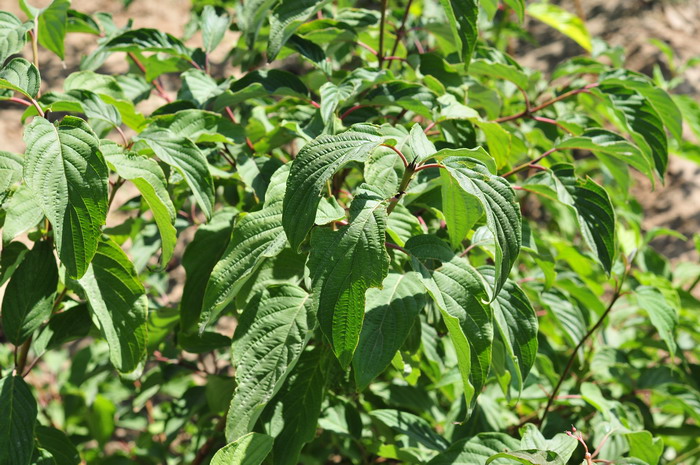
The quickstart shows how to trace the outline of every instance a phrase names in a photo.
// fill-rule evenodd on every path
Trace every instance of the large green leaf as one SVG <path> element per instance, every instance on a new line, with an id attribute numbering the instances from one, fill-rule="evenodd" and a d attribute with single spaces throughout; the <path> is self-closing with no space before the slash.
<path id="1" fill-rule="evenodd" d="M 641 172 L 651 179 L 653 179 L 653 159 L 635 145 L 619 135 L 607 130 L 598 128 L 586 129 L 581 135 L 569 137 L 560 141 L 556 146 L 557 149 L 572 149 L 589 150 L 595 153 L 600 153 L 611 156 L 628 164 Z"/>
<path id="2" fill-rule="evenodd" d="M 283 223 L 286 234 L 293 249 L 298 250 L 313 224 L 323 189 L 336 171 L 351 161 L 364 161 L 369 155 L 383 140 L 377 132 L 368 127 L 356 127 L 356 129 L 333 136 L 327 135 L 320 136 L 303 147 L 292 164 L 288 180 L 284 201 Z"/>
<path id="3" fill-rule="evenodd" d="M 20 375 L 10 375 L 0 381 L 0 465 L 29 465 L 34 448 L 34 431 L 37 414 L 37 404 L 31 391 Z"/>
<path id="4" fill-rule="evenodd" d="M 455 249 L 459 248 L 469 232 L 475 224 L 483 215 L 483 211 L 480 200 L 476 197 L 465 192 L 459 185 L 454 177 L 444 170 L 440 170 L 441 186 L 442 211 L 444 215 L 451 246 Z"/>
<path id="5" fill-rule="evenodd" d="M 595 89 L 610 103 L 618 117 L 637 145 L 651 157 L 656 172 L 660 178 L 664 178 L 668 162 L 668 143 L 662 120 L 658 113 L 649 100 L 636 90 L 616 84 L 604 84 Z"/>
<path id="6" fill-rule="evenodd" d="M 223 447 L 215 454 L 211 461 L 211 465 L 259 465 L 266 458 L 273 446 L 273 438 L 267 435 L 252 432 Z"/>
<path id="7" fill-rule="evenodd" d="M 202 309 L 202 304 L 207 283 L 212 270 L 226 249 L 232 231 L 236 210 L 230 208 L 217 211 L 208 223 L 199 226 L 192 241 L 187 246 L 183 254 L 182 263 L 186 273 L 186 277 L 180 304 L 180 319 L 181 331 L 185 333 L 192 332 L 198 323 Z"/>
<path id="8" fill-rule="evenodd" d="M 53 0 L 50 5 L 39 13 L 37 22 L 38 32 L 38 40 L 41 45 L 47 49 L 53 51 L 62 61 L 64 58 L 64 38 L 65 40 L 68 12 L 70 5 L 70 0 Z"/>
<path id="9" fill-rule="evenodd" d="M 520 445 L 519 441 L 503 433 L 493 432 L 481 433 L 473 437 L 459 440 L 451 445 L 447 450 L 430 461 L 428 465 L 486 465 L 487 461 L 492 455 L 510 450 L 514 450 L 518 449 Z"/>
<path id="10" fill-rule="evenodd" d="M 358 343 L 365 310 L 365 292 L 371 287 L 380 287 L 388 271 L 388 256 L 384 245 L 386 228 L 386 203 L 382 197 L 373 191 L 361 188 L 355 196 L 351 205 L 351 222 L 339 230 L 320 229 L 312 236 L 309 266 L 312 283 L 314 309 L 317 313 L 321 329 L 330 342 L 341 365 L 346 368 L 352 360 L 355 349 Z"/>
<path id="11" fill-rule="evenodd" d="M 635 290 L 635 293 L 639 307 L 646 311 L 649 315 L 651 322 L 658 331 L 661 338 L 666 344 L 672 357 L 674 356 L 677 347 L 674 335 L 676 325 L 678 324 L 678 310 L 668 300 L 661 291 L 655 288 L 647 286 L 641 286 Z"/>
<path id="12" fill-rule="evenodd" d="M 45 217 L 38 203 L 34 192 L 25 185 L 21 185 L 14 193 L 11 198 L 4 203 L 2 207 L 5 211 L 5 219 L 2 228 L 2 239 L 3 243 L 7 243 L 11 241 L 16 237 L 34 227 Z"/>
<path id="13" fill-rule="evenodd" d="M 514 191 L 508 182 L 501 177 L 493 175 L 483 163 L 473 158 L 467 157 L 449 157 L 442 161 L 448 172 L 465 192 L 479 199 L 486 215 L 487 225 L 495 238 L 495 253 L 496 277 L 491 300 L 494 299 L 507 279 L 509 273 L 515 262 L 519 253 L 522 240 L 521 223 L 522 219 L 519 205 Z"/>
<path id="14" fill-rule="evenodd" d="M 420 273 L 422 281 L 429 294 L 441 312 L 456 352 L 458 365 L 464 388 L 464 393 L 468 405 L 473 406 L 476 397 L 485 383 L 491 362 L 491 355 L 493 339 L 492 310 L 481 302 L 486 299 L 485 283 L 479 273 L 464 259 L 455 255 L 447 243 L 432 235 L 422 235 L 411 238 L 405 245 L 411 256 L 411 263 L 414 270 Z"/>
<path id="15" fill-rule="evenodd" d="M 172 131 L 158 128 L 151 128 L 142 133 L 136 138 L 145 141 L 160 159 L 177 170 L 185 179 L 197 203 L 207 218 L 210 218 L 213 213 L 214 195 L 214 186 L 206 158 L 202 152 L 191 140 Z"/>
<path id="16" fill-rule="evenodd" d="M 304 444 L 313 440 L 316 436 L 317 424 L 326 387 L 326 381 L 327 359 L 323 358 L 322 346 L 317 346 L 312 350 L 307 350 L 300 356 L 299 361 L 279 392 L 266 407 L 260 418 L 266 432 L 275 438 L 272 454 L 272 463 L 279 465 L 295 465 L 299 463 L 299 455 Z"/>
<path id="17" fill-rule="evenodd" d="M 81 461 L 79 454 L 75 446 L 67 436 L 61 430 L 51 427 L 36 425 L 36 437 L 38 446 L 46 450 L 52 455 L 55 460 L 57 465 L 78 465 Z"/>
<path id="18" fill-rule="evenodd" d="M 118 175 L 125 179 L 132 181 L 139 191 L 150 208 L 160 233 L 162 246 L 161 264 L 166 267 L 172 256 L 177 238 L 174 223 L 176 216 L 175 208 L 170 198 L 164 173 L 156 161 L 141 156 L 134 153 L 124 151 L 121 146 L 109 141 L 101 141 L 101 147 L 105 159 Z"/>
<path id="19" fill-rule="evenodd" d="M 24 58 L 14 58 L 5 66 L 0 71 L 0 89 L 10 89 L 20 93 L 32 99 L 35 99 L 40 89 L 41 80 L 39 72 L 35 66 Z"/>
<path id="20" fill-rule="evenodd" d="M 418 314 L 425 304 L 425 292 L 419 277 L 414 271 L 403 274 L 389 273 L 382 283 L 382 289 L 370 289 L 366 296 L 367 301 L 364 320 L 358 345 L 353 360 L 353 364 L 355 379 L 359 390 L 365 389 L 374 378 L 385 370 L 396 353 L 402 346 L 414 323 Z"/>
<path id="21" fill-rule="evenodd" d="M 13 14 L 7 11 L 0 11 L 0 68 L 8 57 L 16 53 L 20 52 L 26 42 L 26 38 L 28 27 Z"/>
<path id="22" fill-rule="evenodd" d="M 505 393 L 509 395 L 507 388 L 509 384 L 519 393 L 523 390 L 525 380 L 536 359 L 538 344 L 537 336 L 538 330 L 538 321 L 537 316 L 527 296 L 515 282 L 508 280 L 504 285 L 496 300 L 490 304 L 494 314 L 494 323 L 496 330 L 496 340 L 504 346 L 504 358 L 502 366 L 498 366 L 494 347 L 494 357 L 493 364 L 495 373 Z M 495 271 L 493 267 L 486 266 L 477 269 L 491 285 L 495 278 Z"/>
<path id="23" fill-rule="evenodd" d="M 586 243 L 593 251 L 606 272 L 610 273 L 615 257 L 615 212 L 606 190 L 589 178 L 582 180 L 575 177 L 573 165 L 561 163 L 552 166 L 551 171 L 539 173 L 528 180 L 526 185 L 528 189 L 544 196 L 560 202 L 569 207 L 575 214 L 583 237 Z"/>
<path id="24" fill-rule="evenodd" d="M 241 217 L 234 227 L 231 239 L 225 252 L 212 271 L 205 292 L 200 319 L 200 333 L 213 320 L 236 295 L 257 268 L 268 258 L 276 256 L 285 246 L 287 242 L 282 225 L 282 197 L 285 184 L 289 171 L 287 164 L 276 171 L 271 180 L 263 209 Z"/>
<path id="25" fill-rule="evenodd" d="M 244 34 L 246 42 L 249 48 L 252 49 L 262 23 L 269 14 L 270 11 L 280 0 L 248 0 L 243 5 L 239 25 Z"/>
<path id="26" fill-rule="evenodd" d="M 477 42 L 478 34 L 477 24 L 479 9 L 479 5 L 477 0 L 440 0 L 450 25 L 456 46 L 461 51 L 461 61 L 468 65 Z"/>
<path id="27" fill-rule="evenodd" d="M 108 170 L 99 149 L 99 141 L 84 120 L 75 117 L 67 116 L 56 126 L 42 117 L 35 117 L 25 129 L 26 156 L 24 168 L 24 177 L 27 184 L 34 193 L 41 208 L 53 226 L 59 257 L 70 277 L 79 278 L 84 274 L 97 248 L 102 226 L 105 222 L 107 211 L 107 193 Z"/>
<path id="28" fill-rule="evenodd" d="M 2 322 L 5 335 L 16 346 L 21 345 L 51 314 L 54 298 L 58 282 L 58 269 L 54 257 L 52 244 L 48 241 L 36 242 L 34 246 L 26 255 L 24 259 L 11 278 L 5 291 L 2 303 Z"/>
<path id="29" fill-rule="evenodd" d="M 294 367 L 310 335 L 310 331 L 314 325 L 309 296 L 305 291 L 297 286 L 289 284 L 267 288 L 256 298 L 252 299 L 240 318 L 234 336 L 232 348 L 232 361 L 236 369 L 237 384 L 228 413 L 226 433 L 227 438 L 236 439 L 250 431 L 253 427 L 264 407 L 280 388 L 290 370 Z"/>
<path id="30" fill-rule="evenodd" d="M 270 26 L 270 30 L 268 48 L 268 62 L 274 60 L 286 42 L 303 23 L 312 15 L 321 9 L 329 0 L 280 0 L 269 16 Z"/>
<path id="31" fill-rule="evenodd" d="M 78 282 L 83 289 L 90 308 L 99 323 L 100 330 L 109 345 L 110 359 L 115 368 L 121 372 L 130 372 L 137 368 L 146 355 L 148 302 L 144 288 L 129 259 L 119 246 L 112 239 L 103 238 L 87 271 Z"/>

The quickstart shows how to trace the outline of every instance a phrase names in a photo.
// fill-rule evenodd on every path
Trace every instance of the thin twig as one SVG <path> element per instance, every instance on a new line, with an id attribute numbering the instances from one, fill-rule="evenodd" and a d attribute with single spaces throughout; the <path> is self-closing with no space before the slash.
<path id="1" fill-rule="evenodd" d="M 210 453 L 213 447 L 219 439 L 218 434 L 213 434 L 200 448 L 191 464 L 192 465 L 199 465 L 203 463 L 206 458 Z M 226 423 L 226 414 L 224 414 L 219 420 L 215 428 L 215 432 L 223 431 Z"/>
<path id="2" fill-rule="evenodd" d="M 405 27 L 407 19 L 409 15 L 409 11 L 412 4 L 413 0 L 408 0 L 407 4 L 405 8 L 403 17 L 402 18 L 400 26 L 396 33 L 396 38 L 392 49 L 391 56 L 395 56 L 398 48 L 398 45 L 403 37 L 405 31 Z"/>
<path id="3" fill-rule="evenodd" d="M 516 167 L 510 171 L 502 175 L 502 177 L 506 178 L 521 171 L 525 169 L 532 168 L 541 169 L 544 167 L 540 167 L 536 164 L 551 154 L 558 150 L 557 148 L 552 148 L 541 155 L 535 159 L 528 162 L 522 164 Z"/>
<path id="4" fill-rule="evenodd" d="M 151 82 L 154 86 L 159 96 L 164 99 L 167 103 L 171 103 L 172 99 L 165 91 L 158 79 L 153 79 Z M 145 66 L 143 65 L 133 52 L 127 52 L 128 57 L 130 58 L 139 69 L 145 75 L 147 74 Z"/>
<path id="5" fill-rule="evenodd" d="M 381 11 L 379 39 L 379 48 L 377 56 L 378 60 L 378 68 L 382 68 L 384 60 L 384 36 L 385 32 L 386 12 L 388 0 L 382 0 Z"/>
<path id="6" fill-rule="evenodd" d="M 442 165 L 438 163 L 433 163 L 429 164 L 425 164 L 420 166 L 415 170 L 416 172 L 431 168 L 444 168 L 444 165 Z"/>
<path id="7" fill-rule="evenodd" d="M 403 153 L 397 148 L 393 146 L 386 144 L 381 144 L 381 146 L 386 147 L 394 151 L 401 159 L 405 168 L 409 167 L 409 163 L 407 159 Z"/>
<path id="8" fill-rule="evenodd" d="M 527 108 L 519 113 L 508 116 L 498 118 L 493 121 L 499 123 L 516 120 L 521 118 L 528 117 L 533 113 L 537 112 L 567 98 L 580 93 L 588 93 L 592 87 L 593 88 L 599 85 L 599 83 L 594 83 L 586 85 L 582 88 L 576 89 L 566 92 L 539 105 L 531 108 Z"/>

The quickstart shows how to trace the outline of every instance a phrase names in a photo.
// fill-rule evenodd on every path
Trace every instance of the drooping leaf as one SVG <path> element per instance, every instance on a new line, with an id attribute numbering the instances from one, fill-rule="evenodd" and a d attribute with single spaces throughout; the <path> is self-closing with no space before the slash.
<path id="1" fill-rule="evenodd" d="M 75 117 L 67 116 L 56 126 L 42 117 L 35 117 L 25 129 L 26 156 L 24 168 L 25 181 L 36 197 L 37 201 L 54 228 L 54 235 L 59 257 L 70 277 L 79 278 L 84 274 L 97 248 L 102 226 L 105 222 L 107 211 L 107 187 L 108 169 L 99 150 L 99 141 L 84 120 Z"/>
<path id="2" fill-rule="evenodd" d="M 396 431 L 397 433 L 404 434 L 432 450 L 440 451 L 444 451 L 449 447 L 449 442 L 437 433 L 426 420 L 411 413 L 388 409 L 375 409 L 370 412 L 370 415 Z"/>
<path id="3" fill-rule="evenodd" d="M 211 461 L 211 465 L 260 465 L 272 449 L 273 445 L 273 438 L 267 435 L 259 433 L 251 432 L 228 444 L 219 450 L 214 456 Z"/>
<path id="4" fill-rule="evenodd" d="M 327 182 L 337 170 L 352 161 L 364 161 L 368 156 L 382 141 L 382 137 L 374 131 L 369 129 L 367 131 L 356 129 L 333 136 L 324 135 L 319 137 L 306 145 L 301 149 L 291 166 L 284 200 L 283 223 L 286 234 L 293 249 L 298 250 L 313 224 L 321 194 Z"/>
<path id="5" fill-rule="evenodd" d="M 297 364 L 280 391 L 265 408 L 261 418 L 262 423 L 266 432 L 275 438 L 272 454 L 272 460 L 277 465 L 296 465 L 299 461 L 299 456 L 303 446 L 314 439 L 326 386 L 327 359 L 323 357 L 321 345 L 311 350 L 306 350 L 301 356 Z"/>
<path id="6" fill-rule="evenodd" d="M 483 215 L 483 211 L 480 200 L 476 197 L 464 191 L 453 177 L 444 170 L 440 170 L 441 185 L 442 211 L 445 217 L 445 221 L 452 248 L 456 249 L 460 247 L 467 234 L 475 224 Z"/>
<path id="7" fill-rule="evenodd" d="M 522 222 L 520 209 L 514 191 L 508 182 L 501 177 L 491 174 L 485 165 L 477 160 L 469 157 L 449 157 L 442 161 L 448 172 L 466 193 L 479 199 L 486 215 L 487 225 L 495 238 L 495 253 L 496 277 L 491 300 L 494 299 L 507 279 L 509 273 L 517 258 L 522 240 L 521 224 Z"/>
<path id="8" fill-rule="evenodd" d="M 154 160 L 143 157 L 133 153 L 124 152 L 120 146 L 110 141 L 101 141 L 101 147 L 105 159 L 122 178 L 132 181 L 139 191 L 150 208 L 160 233 L 162 245 L 162 251 L 161 262 L 163 266 L 167 265 L 172 256 L 177 238 L 174 223 L 176 216 L 175 208 L 169 196 L 165 176 L 161 168 Z"/>
<path id="9" fill-rule="evenodd" d="M 100 330 L 109 345 L 110 360 L 118 371 L 127 373 L 135 370 L 146 354 L 147 332 L 146 328 L 148 305 L 145 290 L 135 271 L 133 264 L 119 246 L 112 239 L 103 238 L 87 271 L 78 281 L 84 292 L 91 311 L 100 324 Z"/>
<path id="10" fill-rule="evenodd" d="M 404 248 L 410 252 L 412 268 L 418 272 L 427 291 L 441 312 L 456 352 L 458 365 L 464 388 L 465 397 L 468 405 L 473 406 L 476 397 L 474 393 L 479 393 L 486 380 L 491 362 L 491 354 L 493 338 L 492 311 L 482 301 L 486 299 L 485 283 L 479 273 L 464 259 L 455 255 L 446 243 L 433 235 L 414 236 L 406 244 Z"/>
<path id="11" fill-rule="evenodd" d="M 29 465 L 34 448 L 34 431 L 37 414 L 37 403 L 30 389 L 21 376 L 17 375 L 11 375 L 0 380 L 0 463 L 10 465 Z"/>
<path id="12" fill-rule="evenodd" d="M 70 0 L 53 0 L 49 6 L 41 11 L 38 16 L 38 40 L 41 45 L 55 53 L 62 61 L 64 58 L 64 41 L 67 27 L 68 11 L 70 7 Z"/>
<path id="13" fill-rule="evenodd" d="M 244 311 L 235 332 L 232 347 L 232 360 L 236 370 L 237 385 L 228 411 L 226 433 L 227 438 L 236 439 L 250 431 L 265 406 L 277 392 L 300 356 L 314 326 L 313 317 L 309 311 L 310 307 L 309 295 L 302 289 L 295 285 L 288 284 L 279 286 L 274 286 L 264 290 L 258 298 L 252 299 Z"/>
<path id="14" fill-rule="evenodd" d="M 43 449 L 48 450 L 55 460 L 57 465 L 78 465 L 81 460 L 78 452 L 76 448 L 69 438 L 61 431 L 55 428 L 41 425 L 37 425 L 35 430 L 38 445 Z"/>
<path id="15" fill-rule="evenodd" d="M 451 28 L 455 44 L 460 52 L 461 61 L 468 66 L 477 41 L 478 36 L 477 19 L 478 19 L 479 7 L 478 1 L 474 0 L 440 0 Z"/>
<path id="16" fill-rule="evenodd" d="M 40 88 L 41 80 L 39 72 L 35 66 L 24 58 L 14 58 L 5 66 L 0 71 L 0 89 L 10 89 L 19 93 L 32 99 L 36 98 Z"/>
<path id="17" fill-rule="evenodd" d="M 282 195 L 289 171 L 288 165 L 283 165 L 272 177 L 263 209 L 243 216 L 234 227 L 231 240 L 223 255 L 212 271 L 205 291 L 200 318 L 200 332 L 212 321 L 235 296 L 257 268 L 268 258 L 276 256 L 285 246 L 287 242 L 282 225 Z"/>
<path id="18" fill-rule="evenodd" d="M 209 53 L 213 51 L 221 42 L 225 33 L 228 29 L 231 19 L 229 15 L 224 11 L 218 12 L 212 5 L 206 5 L 203 9 L 200 18 L 200 28 L 202 32 L 202 40 L 205 51 Z"/>
<path id="19" fill-rule="evenodd" d="M 213 179 L 210 173 L 207 161 L 201 150 L 189 139 L 171 131 L 158 128 L 154 128 L 143 132 L 136 139 L 145 141 L 157 156 L 164 162 L 176 169 L 185 179 L 197 203 L 207 218 L 211 218 L 213 213 L 214 193 Z"/>
<path id="20" fill-rule="evenodd" d="M 655 288 L 647 286 L 641 286 L 635 290 L 638 306 L 647 312 L 652 323 L 667 346 L 672 357 L 674 356 L 676 349 L 676 343 L 674 335 L 675 329 L 678 322 L 678 311 L 669 302 L 661 291 Z"/>
<path id="21" fill-rule="evenodd" d="M 50 316 L 58 282 L 58 270 L 53 253 L 53 246 L 48 240 L 35 243 L 11 278 L 5 291 L 2 303 L 2 322 L 5 335 L 16 346 L 20 345 Z"/>
<path id="22" fill-rule="evenodd" d="M 343 367 L 347 367 L 352 360 L 355 349 L 358 343 L 365 310 L 365 292 L 371 287 L 381 287 L 382 282 L 388 271 L 388 258 L 384 244 L 386 228 L 386 204 L 383 198 L 375 192 L 362 188 L 354 198 L 351 207 L 351 222 L 336 232 L 322 228 L 313 234 L 311 246 L 312 250 L 309 265 L 312 283 L 313 303 L 322 331 L 331 343 L 334 351 Z"/>
<path id="23" fill-rule="evenodd" d="M 494 315 L 494 325 L 496 329 L 496 337 L 504 346 L 507 359 L 504 367 L 510 374 L 509 378 L 498 374 L 502 372 L 498 370 L 496 374 L 501 382 L 502 389 L 507 386 L 507 380 L 519 394 L 522 390 L 524 381 L 528 375 L 536 359 L 538 344 L 537 336 L 538 330 L 538 321 L 537 316 L 527 296 L 519 286 L 511 280 L 507 280 L 495 301 L 490 304 Z M 495 270 L 490 266 L 477 269 L 485 278 L 488 283 L 492 285 L 495 277 Z"/>
<path id="24" fill-rule="evenodd" d="M 269 17 L 270 25 L 270 30 L 268 46 L 268 62 L 274 60 L 286 42 L 307 19 L 321 9 L 330 0 L 279 0 L 279 2 L 272 11 Z"/>
<path id="25" fill-rule="evenodd" d="M 574 14 L 567 11 L 560 6 L 544 2 L 537 2 L 535 3 L 529 3 L 526 8 L 527 14 L 541 21 L 559 31 L 576 42 L 587 51 L 591 52 L 592 48 L 592 44 L 590 35 L 583 20 Z"/>
<path id="26" fill-rule="evenodd" d="M 353 360 L 353 365 L 356 383 L 361 391 L 377 376 L 385 370 L 398 350 L 403 344 L 418 314 L 425 304 L 425 298 L 424 289 L 417 274 L 413 271 L 405 274 L 389 273 L 382 283 L 383 289 L 371 289 L 366 293 L 367 300 L 364 321 L 359 341 Z"/>

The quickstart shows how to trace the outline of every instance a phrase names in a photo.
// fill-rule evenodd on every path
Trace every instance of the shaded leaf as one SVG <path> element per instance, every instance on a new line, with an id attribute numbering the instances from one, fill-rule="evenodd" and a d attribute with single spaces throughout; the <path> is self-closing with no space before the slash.
<path id="1" fill-rule="evenodd" d="M 0 380 L 0 463 L 8 465 L 29 465 L 34 448 L 34 431 L 37 414 L 37 403 L 30 389 L 20 375 L 11 375 Z"/>

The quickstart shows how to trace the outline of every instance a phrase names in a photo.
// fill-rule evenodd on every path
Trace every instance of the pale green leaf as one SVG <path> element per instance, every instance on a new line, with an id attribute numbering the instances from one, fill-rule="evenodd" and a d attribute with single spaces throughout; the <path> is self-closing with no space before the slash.
<path id="1" fill-rule="evenodd" d="M 35 99 L 40 89 L 41 80 L 39 72 L 35 66 L 24 58 L 14 58 L 6 65 L 0 69 L 0 89 L 10 89 L 19 93 L 32 99 Z"/>
<path id="2" fill-rule="evenodd" d="M 468 66 L 478 38 L 478 31 L 477 24 L 479 9 L 479 5 L 477 0 L 439 0 L 443 7 L 450 26 L 456 47 L 460 50 L 460 57 L 462 62 Z"/>
<path id="3" fill-rule="evenodd" d="M 2 207 L 5 211 L 5 219 L 2 228 L 2 239 L 3 243 L 7 243 L 35 226 L 44 218 L 44 214 L 38 203 L 34 192 L 25 185 L 21 185 L 14 193 L 11 198 L 4 203 Z"/>
<path id="4" fill-rule="evenodd" d="M 658 464 L 664 450 L 664 443 L 662 438 L 654 438 L 649 431 L 638 431 L 625 434 L 630 447 L 630 456 L 638 458 L 650 465 L 656 465 Z"/>
<path id="5" fill-rule="evenodd" d="M 110 360 L 117 370 L 124 373 L 130 372 L 137 368 L 146 356 L 148 302 L 143 285 L 137 275 L 133 265 L 121 248 L 111 239 L 103 238 L 87 271 L 78 282 L 83 289 L 91 311 L 99 323 L 100 331 L 109 344 Z"/>
<path id="6" fill-rule="evenodd" d="M 405 435 L 430 449 L 438 451 L 444 451 L 449 447 L 449 442 L 437 433 L 426 420 L 411 413 L 388 409 L 375 409 L 370 412 L 370 416 L 377 419 L 397 432 Z"/>
<path id="7" fill-rule="evenodd" d="M 273 445 L 273 438 L 267 435 L 252 432 L 243 436 L 220 449 L 214 456 L 211 461 L 211 465 L 260 465 L 271 450 Z"/>
<path id="8" fill-rule="evenodd" d="M 658 331 L 661 338 L 667 346 L 672 357 L 674 356 L 677 347 L 674 335 L 675 329 L 678 322 L 678 311 L 658 289 L 647 286 L 641 286 L 635 290 L 635 293 L 639 307 L 647 312 L 650 318 L 651 322 Z"/>
<path id="9" fill-rule="evenodd" d="M 510 450 L 517 450 L 519 447 L 519 441 L 503 433 L 495 432 L 481 433 L 473 437 L 459 440 L 451 445 L 449 449 L 439 455 L 430 461 L 427 465 L 486 465 L 487 461 L 492 455 Z"/>
<path id="10" fill-rule="evenodd" d="M 70 5 L 70 0 L 53 0 L 49 6 L 41 11 L 38 17 L 38 40 L 41 45 L 47 49 L 53 51 L 62 61 L 64 58 L 64 38 L 65 40 L 68 12 Z"/>
<path id="11" fill-rule="evenodd" d="M 310 312 L 310 296 L 302 289 L 297 286 L 289 284 L 267 288 L 256 298 L 252 299 L 240 318 L 234 336 L 232 348 L 232 362 L 236 369 L 237 384 L 227 416 L 226 436 L 230 439 L 236 439 L 250 431 L 253 427 L 264 407 L 277 392 L 300 356 L 314 326 L 313 316 Z"/>
<path id="12" fill-rule="evenodd" d="M 42 210 L 53 226 L 58 254 L 70 277 L 79 278 L 84 274 L 97 248 L 102 226 L 105 222 L 107 211 L 107 193 L 108 170 L 99 149 L 99 141 L 84 120 L 67 115 L 57 127 L 42 117 L 35 117 L 25 129 L 24 139 L 27 146 L 24 173 L 25 181 L 34 194 Z"/>
<path id="13" fill-rule="evenodd" d="M 491 456 L 486 462 L 487 465 L 494 461 L 502 458 L 505 459 L 510 459 L 526 465 L 566 465 L 566 462 L 560 458 L 556 452 L 539 450 L 518 450 L 498 453 Z"/>
<path id="14" fill-rule="evenodd" d="M 203 9 L 200 18 L 200 28 L 202 32 L 202 40 L 205 51 L 209 53 L 216 49 L 223 39 L 224 34 L 228 29 L 230 24 L 231 18 L 223 9 L 220 14 L 217 11 L 212 5 L 206 5 Z"/>
<path id="15" fill-rule="evenodd" d="M 451 245 L 453 249 L 458 249 L 461 245 L 467 234 L 483 215 L 483 210 L 480 200 L 476 197 L 467 193 L 462 189 L 454 178 L 445 170 L 440 170 L 441 185 L 442 211 L 445 217 L 445 221 Z"/>
<path id="16" fill-rule="evenodd" d="M 10 56 L 21 51 L 26 41 L 27 30 L 30 29 L 13 14 L 7 11 L 0 11 L 0 68 Z"/>
<path id="17" fill-rule="evenodd" d="M 574 14 L 567 11 L 561 7 L 556 5 L 544 2 L 529 3 L 526 8 L 527 14 L 541 21 L 559 31 L 576 42 L 588 52 L 592 52 L 592 43 L 590 35 L 583 20 Z"/>

